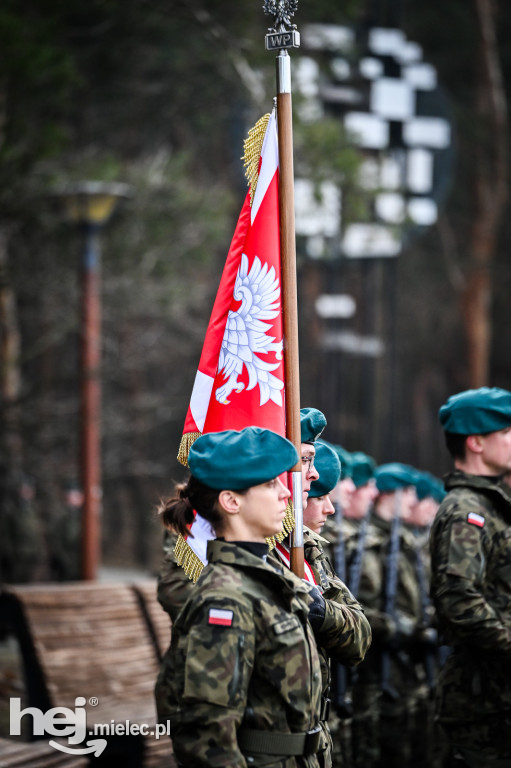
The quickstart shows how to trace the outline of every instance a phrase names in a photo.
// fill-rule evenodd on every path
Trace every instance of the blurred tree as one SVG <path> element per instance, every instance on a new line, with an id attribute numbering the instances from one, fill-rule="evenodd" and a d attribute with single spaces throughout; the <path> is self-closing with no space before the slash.
<path id="1" fill-rule="evenodd" d="M 3 54 L 0 70 L 0 409 L 0 500 L 2 508 L 0 566 L 0 578 L 22 581 L 31 577 L 37 564 L 39 532 L 34 513 L 32 492 L 27 493 L 30 483 L 26 476 L 26 460 L 21 419 L 22 380 L 20 366 L 21 344 L 16 292 L 12 278 L 10 245 L 13 235 L 19 228 L 31 194 L 30 173 L 40 159 L 57 150 L 62 144 L 57 115 L 74 78 L 72 62 L 60 44 L 58 14 L 61 3 L 52 2 L 52 12 L 47 17 L 36 3 L 19 4 L 7 0 L 0 9 L 0 44 Z"/>
<path id="2" fill-rule="evenodd" d="M 429 251 L 440 249 L 441 260 L 438 285 L 446 318 L 450 316 L 450 344 L 444 350 L 447 381 L 442 388 L 444 392 L 500 381 L 503 386 L 509 386 L 509 374 L 500 363 L 495 344 L 503 345 L 501 288 L 506 277 L 507 241 L 504 234 L 509 204 L 509 91 L 511 80 L 510 59 L 506 44 L 511 20 L 509 7 L 506 3 L 475 0 L 471 3 L 453 1 L 448 6 L 438 3 L 407 5 L 406 22 L 418 41 L 424 44 L 451 99 L 457 152 L 457 162 L 449 202 L 433 234 L 437 242 L 430 240 Z M 496 338 L 492 329 L 498 327 Z"/>
<path id="3" fill-rule="evenodd" d="M 471 234 L 470 251 L 471 261 L 469 265 L 467 281 L 462 299 L 468 345 L 469 384 L 473 387 L 488 385 L 490 378 L 490 361 L 492 326 L 493 263 L 495 259 L 509 188 L 509 130 L 508 109 L 497 37 L 498 19 L 497 4 L 487 0 L 475 0 L 480 35 L 474 116 L 477 122 L 477 133 L 474 144 L 474 180 L 475 214 Z"/>

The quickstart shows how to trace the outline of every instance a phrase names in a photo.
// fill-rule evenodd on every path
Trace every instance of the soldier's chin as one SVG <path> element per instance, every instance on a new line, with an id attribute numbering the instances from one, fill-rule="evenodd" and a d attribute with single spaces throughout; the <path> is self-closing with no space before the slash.
<path id="1" fill-rule="evenodd" d="M 266 534 L 266 537 L 272 537 L 282 532 L 283 530 L 283 525 L 285 514 L 284 514 L 281 521 L 275 525 L 274 529 Z"/>

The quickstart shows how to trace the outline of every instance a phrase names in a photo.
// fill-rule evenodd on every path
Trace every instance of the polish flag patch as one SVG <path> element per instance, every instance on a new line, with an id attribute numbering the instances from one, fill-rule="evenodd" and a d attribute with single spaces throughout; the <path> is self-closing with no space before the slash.
<path id="1" fill-rule="evenodd" d="M 232 626 L 233 620 L 233 611 L 229 610 L 211 608 L 209 611 L 208 623 L 213 625 Z"/>
<path id="2" fill-rule="evenodd" d="M 483 527 L 485 522 L 485 518 L 482 516 L 476 513 L 469 513 L 467 518 L 467 522 L 482 528 Z"/>

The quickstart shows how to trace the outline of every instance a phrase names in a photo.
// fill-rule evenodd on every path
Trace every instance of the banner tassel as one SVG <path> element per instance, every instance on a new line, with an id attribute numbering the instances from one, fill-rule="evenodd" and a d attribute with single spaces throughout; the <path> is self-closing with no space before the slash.
<path id="1" fill-rule="evenodd" d="M 182 567 L 186 575 L 195 583 L 198 579 L 204 567 L 203 563 L 189 545 L 186 540 L 182 535 L 179 535 L 174 551 L 174 556 L 177 564 Z"/>
<path id="2" fill-rule="evenodd" d="M 196 440 L 200 437 L 202 433 L 198 432 L 192 432 L 183 434 L 181 439 L 177 456 L 178 461 L 184 466 L 187 467 L 188 465 L 188 458 L 189 452 L 192 446 Z"/>
<path id="3" fill-rule="evenodd" d="M 256 123 L 248 132 L 247 137 L 244 141 L 244 153 L 242 159 L 244 163 L 246 177 L 250 187 L 250 199 L 252 205 L 258 181 L 260 166 L 260 160 L 264 139 L 270 118 L 272 114 L 268 113 L 260 118 Z"/>

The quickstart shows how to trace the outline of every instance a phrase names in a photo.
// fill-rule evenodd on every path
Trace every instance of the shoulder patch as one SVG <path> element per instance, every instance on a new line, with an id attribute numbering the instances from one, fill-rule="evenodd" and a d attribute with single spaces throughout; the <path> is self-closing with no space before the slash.
<path id="1" fill-rule="evenodd" d="M 482 516 L 476 513 L 469 513 L 467 517 L 467 522 L 482 528 L 483 527 L 485 522 L 485 518 Z"/>
<path id="2" fill-rule="evenodd" d="M 233 620 L 233 611 L 231 610 L 220 609 L 210 608 L 208 618 L 208 624 L 227 626 L 232 626 Z"/>

